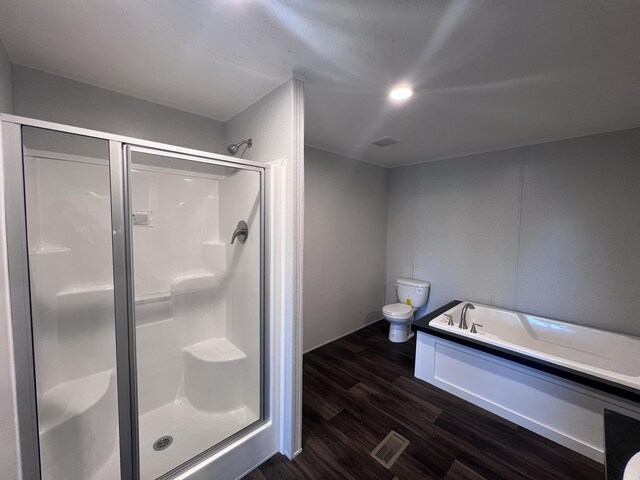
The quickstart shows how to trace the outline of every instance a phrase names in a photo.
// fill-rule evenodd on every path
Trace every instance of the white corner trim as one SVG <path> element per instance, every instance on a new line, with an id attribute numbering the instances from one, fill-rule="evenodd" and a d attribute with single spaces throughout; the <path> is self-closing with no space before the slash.
<path id="1" fill-rule="evenodd" d="M 9 478 L 15 478 L 19 480 L 23 477 L 22 460 L 19 443 L 20 433 L 19 428 L 17 388 L 16 378 L 11 307 L 6 218 L 6 207 L 5 200 L 6 196 L 5 185 L 8 181 L 5 177 L 5 154 L 11 154 L 10 146 L 5 145 L 5 139 L 3 133 L 4 124 L 0 121 L 0 332 L 5 338 L 0 342 L 6 348 L 0 349 L 0 384 L 2 384 L 4 394 L 0 399 L 0 416 L 3 421 L 3 453 L 0 457 L 3 464 L 2 471 Z"/>
<path id="2" fill-rule="evenodd" d="M 273 160 L 269 162 L 266 163 L 273 166 L 281 167 L 284 167 L 286 162 L 286 158 L 278 158 L 280 159 Z"/>
<path id="3" fill-rule="evenodd" d="M 285 383 L 282 401 L 282 421 L 281 452 L 291 459 L 302 449 L 302 371 L 303 293 L 304 209 L 304 83 L 298 79 L 293 78 L 293 113 L 294 123 L 292 160 L 286 169 L 286 182 L 291 188 L 287 201 L 292 224 L 291 250 L 284 253 L 291 256 L 291 270 L 286 274 L 292 276 L 285 286 L 291 290 L 287 294 L 287 307 L 285 311 L 285 317 L 283 337 L 284 343 L 284 360 Z"/>

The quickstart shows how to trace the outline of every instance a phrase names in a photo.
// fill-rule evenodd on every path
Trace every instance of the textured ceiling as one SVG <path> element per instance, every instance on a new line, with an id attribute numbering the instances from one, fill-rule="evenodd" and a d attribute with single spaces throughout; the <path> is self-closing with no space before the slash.
<path id="1" fill-rule="evenodd" d="M 312 1 L 224 0 L 55 0 L 1 0 L 0 5 L 0 33 L 11 61 L 225 121 L 289 78 L 293 69 L 306 80 L 306 143 L 384 166 L 394 166 L 618 129 L 640 126 L 640 27 L 640 1 L 634 0 L 497 1 L 493 0 L 443 1 L 338 0 Z M 394 105 L 387 100 L 387 91 L 400 80 L 416 85 L 416 95 L 406 104 Z M 400 143 L 382 148 L 369 145 L 388 134 Z"/>

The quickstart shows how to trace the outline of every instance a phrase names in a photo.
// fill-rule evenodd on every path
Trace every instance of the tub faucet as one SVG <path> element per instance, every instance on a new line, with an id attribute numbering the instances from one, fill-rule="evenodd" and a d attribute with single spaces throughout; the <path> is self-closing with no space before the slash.
<path id="1" fill-rule="evenodd" d="M 459 326 L 457 326 L 461 329 L 468 329 L 468 328 L 466 321 L 466 314 L 468 309 L 475 309 L 474 305 L 470 303 L 466 303 L 462 309 Z"/>
<path id="2" fill-rule="evenodd" d="M 472 323 L 472 327 L 471 325 L 470 333 L 481 333 L 483 332 L 479 332 L 476 327 L 483 327 L 483 325 L 473 322 Z"/>

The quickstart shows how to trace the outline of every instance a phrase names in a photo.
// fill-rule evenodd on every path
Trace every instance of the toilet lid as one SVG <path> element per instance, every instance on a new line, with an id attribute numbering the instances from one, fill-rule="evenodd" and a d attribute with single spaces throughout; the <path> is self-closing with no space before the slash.
<path id="1" fill-rule="evenodd" d="M 393 304 L 385 305 L 383 308 L 383 313 L 385 314 L 397 316 L 398 315 L 405 315 L 409 314 L 413 312 L 413 308 L 411 306 L 401 303 L 395 303 Z"/>

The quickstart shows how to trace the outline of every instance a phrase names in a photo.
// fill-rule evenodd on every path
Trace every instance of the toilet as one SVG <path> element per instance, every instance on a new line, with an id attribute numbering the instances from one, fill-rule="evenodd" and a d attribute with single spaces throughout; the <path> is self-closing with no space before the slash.
<path id="1" fill-rule="evenodd" d="M 406 342 L 414 335 L 411 329 L 411 324 L 414 318 L 414 314 L 417 309 L 426 305 L 429 296 L 430 288 L 430 282 L 407 278 L 398 278 L 396 282 L 396 294 L 399 303 L 385 305 L 382 310 L 383 317 L 390 322 L 389 341 L 396 343 Z"/>

